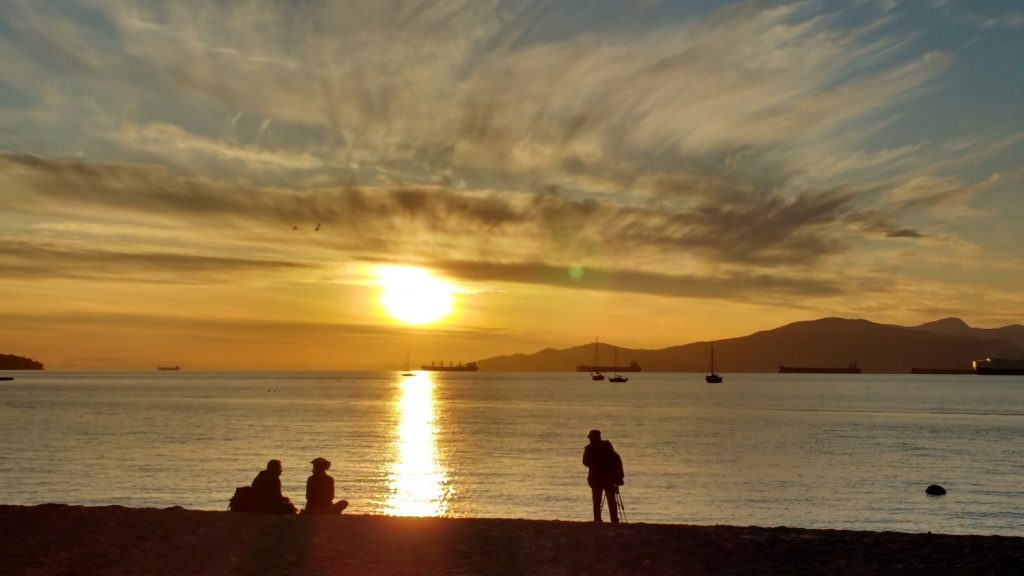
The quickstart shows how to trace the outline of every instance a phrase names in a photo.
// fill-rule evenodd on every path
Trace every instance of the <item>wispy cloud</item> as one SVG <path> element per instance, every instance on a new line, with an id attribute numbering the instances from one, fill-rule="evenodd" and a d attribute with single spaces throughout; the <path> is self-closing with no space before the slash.
<path id="1" fill-rule="evenodd" d="M 969 15 L 965 17 L 965 21 L 984 29 L 1017 29 L 1024 28 L 1024 12 L 1018 11 L 994 17 L 974 15 Z"/>
<path id="2" fill-rule="evenodd" d="M 204 221 L 204 226 L 273 229 L 285 236 L 296 222 L 308 227 L 317 221 L 327 229 L 315 239 L 341 250 L 376 250 L 382 258 L 404 253 L 422 256 L 439 255 L 525 259 L 543 254 L 550 263 L 601 263 L 611 251 L 626 250 L 637 267 L 678 260 L 713 261 L 721 264 L 804 265 L 842 249 L 839 234 L 849 221 L 859 217 L 848 193 L 798 195 L 789 199 L 769 194 L 738 194 L 727 188 L 709 191 L 706 187 L 723 185 L 705 180 L 696 189 L 698 200 L 684 210 L 674 211 L 662 206 L 627 206 L 568 197 L 558 194 L 541 195 L 462 191 L 436 187 L 362 187 L 287 189 L 231 185 L 173 175 L 161 168 L 47 161 L 33 156 L 0 156 L 0 179 L 8 193 L 0 192 L 0 204 L 11 210 L 41 213 L 60 212 L 122 214 L 122 220 L 168 218 Z M 686 189 L 671 192 L 686 195 Z"/>
<path id="3" fill-rule="evenodd" d="M 236 146 L 222 140 L 203 137 L 189 133 L 179 127 L 163 123 L 156 123 L 143 126 L 127 126 L 114 137 L 120 146 L 143 150 L 167 160 L 172 160 L 176 166 L 203 165 L 211 161 L 236 161 L 240 170 L 256 169 L 308 170 L 323 166 L 322 160 L 308 153 L 261 149 L 257 146 L 247 147 Z"/>
<path id="4" fill-rule="evenodd" d="M 23 242 L 6 242 L 0 248 L 0 275 L 8 279 L 114 279 L 119 281 L 150 282 L 181 284 L 230 282 L 236 284 L 272 273 L 308 270 L 313 267 L 307 263 L 223 257 L 171 252 L 99 250 L 91 247 L 64 246 Z"/>
<path id="5" fill-rule="evenodd" d="M 894 2 L 860 2 L 880 19 L 846 18 L 841 9 L 811 2 L 781 4 L 741 3 L 698 17 L 668 5 L 662 22 L 608 20 L 600 30 L 575 21 L 549 22 L 558 10 L 548 3 L 459 0 L 432 3 L 380 2 L 285 3 L 266 1 L 203 4 L 104 0 L 78 7 L 13 0 L 0 33 L 0 145 L 15 153 L 0 155 L 0 203 L 9 226 L 4 239 L 24 253 L 3 252 L 9 273 L 169 277 L 172 269 L 214 280 L 212 269 L 288 274 L 346 260 L 418 261 L 466 278 L 686 297 L 830 296 L 842 293 L 848 257 L 867 243 L 880 250 L 947 241 L 954 233 L 935 231 L 935 225 L 979 214 L 971 207 L 990 175 L 956 174 L 1019 148 L 1019 134 L 997 138 L 979 131 L 958 142 L 935 141 L 900 125 L 918 100 L 937 91 L 955 56 L 916 44 L 911 33 L 889 27 L 901 12 Z M 72 245 L 54 231 L 71 221 L 119 230 L 131 225 L 134 245 L 105 246 L 94 237 Z M 576 266 L 590 272 L 574 281 L 564 272 Z M 166 236 L 170 228 L 184 231 L 177 245 Z M 28 234 L 49 224 L 45 242 Z"/>
<path id="6" fill-rule="evenodd" d="M 780 297 L 805 296 L 835 296 L 845 291 L 841 283 L 817 279 L 788 277 L 776 275 L 736 273 L 720 277 L 704 277 L 696 275 L 678 275 L 650 273 L 626 270 L 613 270 L 579 267 L 563 267 L 534 263 L 503 263 L 472 261 L 454 262 L 432 262 L 433 267 L 453 277 L 471 281 L 492 281 L 543 285 L 572 288 L 693 298 L 741 298 L 752 302 L 776 300 Z"/>

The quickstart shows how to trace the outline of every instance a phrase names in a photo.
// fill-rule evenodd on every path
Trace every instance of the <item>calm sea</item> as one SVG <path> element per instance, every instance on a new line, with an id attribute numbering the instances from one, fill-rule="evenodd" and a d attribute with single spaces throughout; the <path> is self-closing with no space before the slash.
<path id="1" fill-rule="evenodd" d="M 726 374 L 724 384 L 707 385 L 700 374 L 632 374 L 629 383 L 592 382 L 585 373 L 422 373 L 404 378 L 396 373 L 95 373 L 17 372 L 13 382 L 0 382 L 0 503 L 17 504 L 58 503 L 223 509 L 236 486 L 247 485 L 270 457 L 284 461 L 283 490 L 301 507 L 310 460 L 320 455 L 332 460 L 339 496 L 350 500 L 353 513 L 588 520 L 591 499 L 581 458 L 588 430 L 599 427 L 622 455 L 627 473 L 623 496 L 628 522 L 718 524 L 1011 535 L 1024 536 L 1024 378 L 959 376 Z M 923 490 L 933 482 L 948 488 L 946 497 L 928 497 Z"/>

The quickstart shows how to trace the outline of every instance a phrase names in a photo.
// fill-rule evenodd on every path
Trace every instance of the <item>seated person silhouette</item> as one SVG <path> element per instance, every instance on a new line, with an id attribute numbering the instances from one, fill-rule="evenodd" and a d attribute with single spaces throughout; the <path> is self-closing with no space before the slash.
<path id="1" fill-rule="evenodd" d="M 297 510 L 287 497 L 282 496 L 280 478 L 282 471 L 282 465 L 279 460 L 273 459 L 268 462 L 265 470 L 259 472 L 252 483 L 251 511 L 261 513 L 295 514 Z"/>
<path id="2" fill-rule="evenodd" d="M 303 512 L 313 514 L 324 514 L 333 515 L 340 514 L 347 508 L 348 503 L 345 499 L 334 502 L 335 490 L 334 478 L 326 473 L 332 463 L 324 458 L 319 457 L 311 461 L 313 468 L 311 476 L 307 479 L 306 490 L 306 505 Z"/>

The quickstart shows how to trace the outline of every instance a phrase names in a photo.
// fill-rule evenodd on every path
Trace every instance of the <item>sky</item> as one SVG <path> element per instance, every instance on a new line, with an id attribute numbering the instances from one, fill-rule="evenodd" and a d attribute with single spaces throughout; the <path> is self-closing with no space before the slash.
<path id="1" fill-rule="evenodd" d="M 401 369 L 403 362 L 462 361 L 601 341 L 628 348 L 653 348 L 740 336 L 801 320 L 837 316 L 910 326 L 956 315 L 976 327 L 1024 322 L 1024 5 L 1020 1 L 892 0 L 836 2 L 614 1 L 228 1 L 0 0 L 0 352 L 26 355 L 61 370 L 151 370 L 166 364 L 190 370 L 294 370 Z M 413 321 L 387 305 L 388 289 L 431 319 Z"/>

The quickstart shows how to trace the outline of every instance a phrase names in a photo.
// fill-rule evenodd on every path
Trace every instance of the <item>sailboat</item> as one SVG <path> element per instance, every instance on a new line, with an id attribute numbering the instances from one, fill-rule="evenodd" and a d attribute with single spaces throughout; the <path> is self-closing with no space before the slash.
<path id="1" fill-rule="evenodd" d="M 706 383 L 721 383 L 723 379 L 721 375 L 715 373 L 714 368 L 714 349 L 715 348 L 711 347 L 709 369 L 708 373 L 705 378 Z"/>
<path id="2" fill-rule="evenodd" d="M 594 354 L 594 371 L 591 375 L 593 381 L 603 381 L 605 377 L 600 370 L 600 366 L 598 362 L 598 341 L 595 337 Z"/>
<path id="3" fill-rule="evenodd" d="M 401 375 L 405 377 L 413 376 L 416 374 L 412 372 L 410 372 L 409 365 L 409 354 L 407 351 L 407 356 L 405 364 L 404 370 Z"/>
<path id="4" fill-rule="evenodd" d="M 620 375 L 617 371 L 618 366 L 617 361 L 617 347 L 613 348 L 614 352 L 613 369 L 615 371 L 615 375 L 608 380 L 611 382 L 618 382 L 616 383 L 626 382 L 629 380 L 628 378 Z"/>

